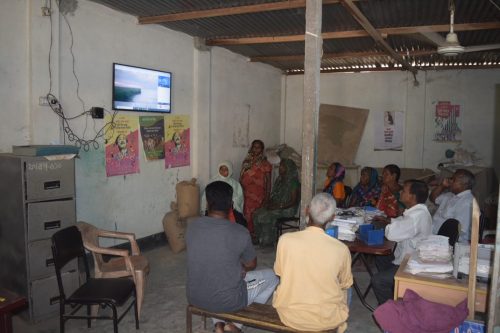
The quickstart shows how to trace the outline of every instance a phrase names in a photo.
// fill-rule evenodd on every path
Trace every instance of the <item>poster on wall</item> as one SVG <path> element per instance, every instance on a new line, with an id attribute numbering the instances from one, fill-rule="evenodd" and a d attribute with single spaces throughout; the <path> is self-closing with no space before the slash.
<path id="1" fill-rule="evenodd" d="M 441 142 L 461 142 L 462 134 L 462 123 L 461 108 L 459 104 L 453 104 L 449 101 L 437 101 L 435 109 L 435 124 L 434 141 Z"/>
<path id="2" fill-rule="evenodd" d="M 164 116 L 140 116 L 139 119 L 140 130 L 145 156 L 148 161 L 164 159 L 165 155 L 164 146 L 164 139 L 165 135 L 164 126 Z"/>
<path id="3" fill-rule="evenodd" d="M 173 168 L 185 166 L 190 166 L 190 131 L 189 122 L 190 120 L 188 115 L 169 115 L 165 117 L 165 127 L 166 131 L 165 144 L 165 168 Z"/>
<path id="4" fill-rule="evenodd" d="M 404 113 L 400 111 L 386 111 L 376 116 L 374 124 L 375 124 L 375 131 L 374 150 L 377 151 L 385 150 L 402 151 L 404 139 Z"/>
<path id="5" fill-rule="evenodd" d="M 115 127 L 108 131 L 105 142 L 105 159 L 106 173 L 108 177 L 113 176 L 131 174 L 140 172 L 139 165 L 139 156 L 138 123 L 137 116 L 121 115 L 116 115 L 114 119 Z M 111 122 L 111 115 L 106 115 L 105 122 Z"/>

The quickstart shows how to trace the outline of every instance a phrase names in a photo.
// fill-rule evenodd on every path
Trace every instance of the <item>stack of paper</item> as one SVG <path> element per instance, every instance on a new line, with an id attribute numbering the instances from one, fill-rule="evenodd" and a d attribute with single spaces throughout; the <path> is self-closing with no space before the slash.
<path id="1" fill-rule="evenodd" d="M 492 266 L 490 265 L 490 261 L 491 260 L 478 258 L 477 261 L 477 273 L 476 273 L 478 277 L 487 278 L 488 278 L 491 273 L 491 270 Z M 469 266 L 470 258 L 468 257 L 462 257 L 459 259 L 458 272 L 463 273 L 467 275 L 469 274 Z"/>
<path id="2" fill-rule="evenodd" d="M 371 207 L 365 207 L 364 214 L 365 214 L 364 219 L 365 223 L 371 223 L 373 219 L 373 217 L 378 216 L 386 216 L 385 213 L 375 208 Z"/>
<path id="3" fill-rule="evenodd" d="M 412 274 L 416 274 L 424 272 L 427 273 L 437 273 L 441 274 L 446 273 L 450 273 L 454 270 L 451 261 L 445 262 L 424 262 L 420 260 L 416 254 L 413 254 L 408 262 L 407 266 L 406 271 Z"/>
<path id="4" fill-rule="evenodd" d="M 419 242 L 417 246 L 417 250 L 419 259 L 424 262 L 444 262 L 446 263 L 450 261 L 452 257 L 452 250 L 449 244 L 448 237 L 444 236 L 436 235 L 431 235 L 424 239 Z"/>
<path id="5" fill-rule="evenodd" d="M 356 221 L 352 220 L 348 220 L 340 219 L 335 218 L 334 221 L 328 223 L 330 224 L 326 227 L 327 229 L 329 225 L 333 225 L 338 226 L 338 240 L 354 241 L 356 236 L 354 232 L 358 229 Z"/>

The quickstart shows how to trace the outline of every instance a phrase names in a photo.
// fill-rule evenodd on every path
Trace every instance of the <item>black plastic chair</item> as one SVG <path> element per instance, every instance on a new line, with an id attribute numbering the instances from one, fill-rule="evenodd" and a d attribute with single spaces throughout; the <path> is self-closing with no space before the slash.
<path id="1" fill-rule="evenodd" d="M 276 238 L 276 242 L 285 230 L 299 230 L 300 226 L 300 217 L 292 216 L 294 217 L 285 217 L 277 218 L 276 221 L 276 231 L 277 233 Z"/>
<path id="2" fill-rule="evenodd" d="M 89 329 L 91 326 L 91 319 L 102 319 L 113 320 L 114 333 L 118 332 L 118 324 L 131 307 L 134 305 L 136 329 L 139 329 L 137 301 L 135 293 L 135 286 L 133 281 L 127 278 L 107 278 L 99 279 L 91 278 L 88 263 L 86 259 L 85 252 L 80 232 L 75 225 L 54 233 L 52 237 L 52 248 L 54 263 L 60 296 L 60 332 L 64 333 L 65 322 L 69 319 L 86 319 Z M 65 265 L 76 258 L 81 258 L 84 264 L 85 270 L 86 282 L 82 284 L 68 297 L 66 296 L 61 275 L 61 271 Z M 112 316 L 91 316 L 91 305 L 99 305 L 104 308 L 109 306 L 112 311 Z M 126 307 L 119 318 L 117 314 L 117 306 L 121 306 L 132 297 L 132 303 Z M 87 307 L 87 315 L 76 315 L 83 305 Z M 70 312 L 66 315 L 66 305 L 72 306 Z"/>
<path id="3" fill-rule="evenodd" d="M 460 224 L 458 220 L 454 219 L 447 219 L 441 226 L 438 232 L 438 235 L 447 236 L 449 239 L 449 245 L 453 247 L 454 248 L 456 242 L 458 241 L 460 228 Z"/>

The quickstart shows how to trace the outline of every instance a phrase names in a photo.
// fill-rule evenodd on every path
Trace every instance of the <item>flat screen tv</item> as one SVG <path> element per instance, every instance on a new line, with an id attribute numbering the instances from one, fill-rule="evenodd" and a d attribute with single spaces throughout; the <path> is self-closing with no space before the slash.
<path id="1" fill-rule="evenodd" d="M 113 94 L 112 105 L 114 110 L 156 112 L 171 113 L 171 84 L 172 74 L 168 72 L 114 63 L 113 66 Z"/>

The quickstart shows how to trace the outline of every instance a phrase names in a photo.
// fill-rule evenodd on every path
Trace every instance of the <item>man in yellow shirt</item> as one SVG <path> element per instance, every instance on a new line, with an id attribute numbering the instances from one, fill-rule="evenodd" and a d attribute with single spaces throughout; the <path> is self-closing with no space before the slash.
<path id="1" fill-rule="evenodd" d="M 336 207 L 335 200 L 328 193 L 320 193 L 313 198 L 307 210 L 308 220 L 307 228 L 302 231 L 284 234 L 279 240 L 274 268 L 276 275 L 280 276 L 280 282 L 274 294 L 273 305 L 276 309 L 282 322 L 286 325 L 298 330 L 307 331 L 317 331 L 338 328 L 339 333 L 346 331 L 349 311 L 347 303 L 346 290 L 352 285 L 353 281 L 351 270 L 351 255 L 346 245 L 325 233 L 324 229 L 327 222 L 333 220 Z"/>

